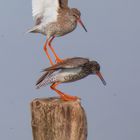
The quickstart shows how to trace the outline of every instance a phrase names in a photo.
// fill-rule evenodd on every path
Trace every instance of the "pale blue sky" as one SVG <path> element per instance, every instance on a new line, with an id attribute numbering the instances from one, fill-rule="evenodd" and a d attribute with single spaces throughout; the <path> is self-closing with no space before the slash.
<path id="1" fill-rule="evenodd" d="M 140 140 L 140 78 L 139 74 L 140 68 L 140 8 L 139 9 L 140 1 L 138 0 L 93 0 L 81 0 L 79 1 L 69 0 L 70 7 L 76 7 L 81 10 L 83 20 L 88 30 L 88 34 L 79 26 L 75 31 L 70 34 L 60 38 L 56 38 L 53 44 L 58 54 L 63 58 L 77 56 L 87 57 L 99 62 L 101 66 L 101 70 L 107 83 L 106 87 L 102 85 L 101 81 L 95 76 L 90 76 L 80 81 L 73 83 L 60 85 L 60 89 L 72 95 L 80 96 L 82 99 L 82 104 L 86 110 L 88 121 L 88 140 Z M 35 89 L 35 83 L 41 73 L 40 70 L 50 65 L 43 51 L 43 45 L 45 41 L 45 37 L 40 34 L 24 34 L 28 29 L 33 26 L 33 22 L 31 12 L 31 1 L 24 0 L 20 1 L 16 0 L 12 1 L 2 0 L 0 6 L 0 47 L 0 88 L 0 92 L 1 96 L 0 101 L 0 135 L 2 140 L 26 140 L 31 140 L 32 136 L 30 122 L 30 109 L 29 102 L 35 98 L 42 97 L 56 96 L 56 93 L 50 90 L 49 86 L 38 90 Z"/>

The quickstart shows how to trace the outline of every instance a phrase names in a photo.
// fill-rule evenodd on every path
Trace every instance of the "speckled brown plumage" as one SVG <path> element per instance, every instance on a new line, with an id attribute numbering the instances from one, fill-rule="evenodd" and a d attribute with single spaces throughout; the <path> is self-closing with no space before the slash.
<path id="1" fill-rule="evenodd" d="M 82 22 L 80 18 L 81 16 L 81 14 L 79 10 L 75 8 L 69 8 L 68 5 L 68 0 L 58 0 L 59 4 L 58 8 L 57 6 L 57 10 L 56 12 L 52 10 L 52 11 L 52 15 L 47 15 L 47 12 L 43 14 L 43 12 L 41 13 L 36 14 L 36 12 L 34 9 L 35 5 L 33 8 L 33 14 L 35 11 L 35 26 L 28 32 L 36 33 L 40 33 L 47 36 L 47 39 L 45 44 L 44 45 L 44 50 L 52 66 L 54 63 L 50 56 L 48 52 L 48 50 L 47 46 L 50 48 L 55 57 L 57 63 L 58 62 L 62 62 L 62 61 L 55 52 L 51 45 L 51 43 L 55 37 L 58 37 L 63 36 L 73 31 L 76 27 L 78 22 L 81 24 L 85 31 L 87 31 L 87 30 Z M 55 4 L 57 4 L 52 7 L 52 9 L 58 4 L 54 3 Z M 51 21 L 49 22 L 48 20 L 47 22 L 47 18 Z M 44 11 L 46 10 L 48 9 L 44 9 Z M 57 0 L 53 1 L 56 2 Z M 48 2 L 48 1 L 49 0 L 45 1 Z M 52 2 L 51 4 L 53 4 Z M 44 8 L 43 6 L 42 8 Z M 38 9 L 37 10 L 38 12 Z"/>

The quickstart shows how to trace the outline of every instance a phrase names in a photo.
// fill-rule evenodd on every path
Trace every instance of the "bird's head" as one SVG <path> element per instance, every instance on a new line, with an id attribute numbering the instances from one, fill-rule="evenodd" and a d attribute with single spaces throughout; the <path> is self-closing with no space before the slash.
<path id="1" fill-rule="evenodd" d="M 90 62 L 91 64 L 91 68 L 92 74 L 96 74 L 101 80 L 104 85 L 106 85 L 106 82 L 103 77 L 100 71 L 100 66 L 96 61 L 92 61 Z"/>
<path id="2" fill-rule="evenodd" d="M 74 16 L 77 22 L 83 27 L 86 32 L 87 32 L 87 30 L 82 21 L 80 17 L 81 17 L 81 13 L 78 9 L 74 8 L 71 9 L 72 16 Z"/>

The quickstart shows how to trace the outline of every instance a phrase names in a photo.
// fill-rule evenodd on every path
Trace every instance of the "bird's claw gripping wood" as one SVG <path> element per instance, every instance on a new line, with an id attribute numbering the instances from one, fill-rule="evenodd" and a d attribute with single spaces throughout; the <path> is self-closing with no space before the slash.
<path id="1" fill-rule="evenodd" d="M 63 92 L 64 96 L 60 96 L 62 100 L 63 99 L 65 101 L 77 101 L 75 100 L 80 99 L 76 96 L 71 96 L 69 97 L 65 96 L 65 94 Z"/>

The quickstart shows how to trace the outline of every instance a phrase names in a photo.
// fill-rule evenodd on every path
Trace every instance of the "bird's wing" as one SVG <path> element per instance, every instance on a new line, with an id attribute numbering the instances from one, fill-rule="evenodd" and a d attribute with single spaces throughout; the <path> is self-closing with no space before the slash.
<path id="1" fill-rule="evenodd" d="M 36 21 L 38 23 L 44 22 L 42 23 L 46 24 L 50 22 L 55 22 L 57 19 L 58 10 L 60 6 L 59 5 L 59 0 L 32 0 L 32 13 L 33 17 Z"/>
<path id="2" fill-rule="evenodd" d="M 59 8 L 63 8 L 67 7 L 68 3 L 68 0 L 32 0 L 32 13 L 33 17 L 35 20 L 36 21 L 36 25 L 40 24 L 41 22 L 46 25 L 47 24 L 51 22 L 55 22 L 57 20 L 58 10 Z"/>
<path id="3" fill-rule="evenodd" d="M 44 71 L 48 71 L 61 69 L 70 68 L 75 68 L 81 66 L 82 66 L 86 63 L 89 62 L 89 59 L 85 58 L 77 57 L 73 57 L 75 58 L 70 58 L 63 60 L 63 62 L 56 64 L 43 70 Z"/>

